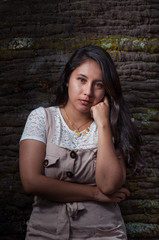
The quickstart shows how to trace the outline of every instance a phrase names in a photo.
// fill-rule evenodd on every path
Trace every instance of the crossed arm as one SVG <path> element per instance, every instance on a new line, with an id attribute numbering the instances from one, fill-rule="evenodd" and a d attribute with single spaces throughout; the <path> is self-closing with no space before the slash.
<path id="1" fill-rule="evenodd" d="M 52 201 L 64 202 L 85 201 L 113 202 L 119 202 L 125 199 L 125 197 L 129 195 L 129 191 L 126 189 L 121 187 L 124 181 L 123 174 L 125 177 L 125 168 L 123 159 L 119 157 L 119 164 L 121 167 L 117 169 L 121 172 L 117 174 L 122 177 L 119 185 L 119 183 L 115 186 L 117 179 L 113 183 L 113 187 L 107 189 L 107 192 L 104 192 L 100 181 L 104 180 L 105 184 L 102 186 L 110 184 L 111 180 L 105 178 L 102 172 L 101 178 L 99 178 L 98 171 L 101 171 L 100 168 L 102 164 L 102 159 L 100 162 L 100 152 L 97 158 L 97 162 L 99 159 L 99 165 L 97 165 L 97 169 L 96 176 L 98 182 L 96 187 L 80 184 L 73 183 L 62 181 L 56 179 L 50 178 L 44 175 L 43 164 L 44 159 L 45 155 L 46 145 L 39 141 L 29 139 L 21 141 L 20 146 L 20 172 L 21 178 L 25 191 L 30 194 L 34 194 L 42 196 Z M 115 169 L 113 172 L 113 178 L 117 170 Z M 109 171 L 113 166 L 114 165 L 108 167 Z M 112 153 L 115 154 L 115 152 Z"/>

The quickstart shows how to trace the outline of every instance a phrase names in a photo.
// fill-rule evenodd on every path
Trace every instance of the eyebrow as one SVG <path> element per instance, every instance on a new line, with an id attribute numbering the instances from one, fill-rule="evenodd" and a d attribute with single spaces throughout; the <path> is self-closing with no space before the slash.
<path id="1" fill-rule="evenodd" d="M 86 75 L 82 74 L 77 74 L 80 76 L 84 77 L 88 79 L 88 77 Z M 95 82 L 99 81 L 103 82 L 103 80 L 102 79 L 98 79 L 94 81 L 97 81 Z"/>
<path id="2" fill-rule="evenodd" d="M 77 74 L 80 76 L 84 77 L 88 79 L 88 77 L 83 74 Z"/>

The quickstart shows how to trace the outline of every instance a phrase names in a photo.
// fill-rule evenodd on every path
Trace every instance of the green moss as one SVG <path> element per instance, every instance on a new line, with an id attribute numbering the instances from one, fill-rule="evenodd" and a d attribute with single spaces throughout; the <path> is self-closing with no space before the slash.
<path id="1" fill-rule="evenodd" d="M 152 53 L 158 53 L 159 51 L 159 43 L 158 39 L 154 38 L 152 39 L 140 38 L 138 39 L 130 38 L 110 37 L 112 38 L 108 38 L 96 39 L 97 45 L 99 45 L 107 50 L 116 51 L 144 51 Z M 92 41 L 92 39 L 89 40 Z"/>
<path id="2" fill-rule="evenodd" d="M 133 191 L 138 191 L 140 188 L 137 182 L 129 182 L 131 181 L 127 182 L 127 187 L 130 191 L 135 192 Z"/>
<path id="3" fill-rule="evenodd" d="M 52 47 L 64 50 L 65 49 L 65 45 L 63 41 L 61 40 L 53 42 L 52 42 L 50 46 L 52 46 Z"/>
<path id="4" fill-rule="evenodd" d="M 13 52 L 14 53 L 18 52 L 17 53 L 22 50 L 25 49 L 27 49 L 33 47 L 33 39 L 31 38 L 16 38 L 12 39 L 5 41 L 4 40 L 0 42 L 0 57 L 3 58 L 10 58 L 13 56 Z"/>
<path id="5" fill-rule="evenodd" d="M 0 42 L 0 49 L 1 51 L 0 56 L 4 57 L 7 55 L 7 51 L 10 50 L 15 51 L 19 51 L 23 49 L 28 49 L 33 48 L 31 49 L 46 48 L 54 48 L 63 50 L 66 49 L 73 49 L 84 46 L 89 45 L 95 45 L 100 46 L 106 50 L 110 52 L 120 53 L 120 51 L 127 51 L 125 52 L 134 51 L 138 51 L 147 52 L 152 54 L 156 54 L 159 53 L 159 40 L 156 38 L 136 38 L 128 37 L 130 38 L 116 37 L 92 38 L 72 37 L 68 38 L 46 39 L 44 38 L 36 39 L 24 37 L 25 38 L 16 38 L 8 40 L 4 40 Z"/>
<path id="6" fill-rule="evenodd" d="M 86 44 L 79 43 L 75 43 L 71 45 L 73 49 L 74 48 L 79 48 L 88 44 L 84 43 Z"/>
<path id="7" fill-rule="evenodd" d="M 110 37 L 106 37 L 102 38 L 93 38 L 87 39 L 79 38 L 71 38 L 56 40 L 54 41 L 53 45 L 58 48 L 63 48 L 64 45 L 73 47 L 71 48 L 77 48 L 86 45 L 90 44 L 100 46 L 109 51 L 143 51 L 155 53 L 159 52 L 159 43 L 158 39 L 143 39 L 139 38 L 139 39 L 130 38 Z"/>
<path id="8" fill-rule="evenodd" d="M 139 203 L 138 208 L 144 209 L 145 213 L 147 210 L 152 210 L 153 209 L 157 210 L 158 209 L 159 211 L 159 201 L 155 200 L 151 200 L 145 199 L 147 200 L 140 200 Z"/>
<path id="9" fill-rule="evenodd" d="M 144 112 L 134 114 L 133 117 L 135 119 L 140 120 L 142 125 L 144 126 L 148 126 L 150 125 L 150 121 L 159 121 L 159 111 L 158 109 L 148 108 L 143 111 Z"/>
<path id="10" fill-rule="evenodd" d="M 156 214 L 151 212 L 151 214 L 144 213 L 140 214 L 134 213 L 136 214 L 127 215 L 123 216 L 125 222 L 131 222 L 140 223 L 140 222 L 152 224 L 157 224 L 159 220 L 159 216 Z"/>
<path id="11" fill-rule="evenodd" d="M 154 53 L 159 53 L 159 46 L 157 45 L 155 45 L 151 47 L 151 52 Z"/>
<path id="12" fill-rule="evenodd" d="M 40 48 L 40 44 L 36 42 L 36 43 L 33 44 L 33 47 L 36 49 Z"/>
<path id="13" fill-rule="evenodd" d="M 158 235 L 159 233 L 159 226 L 158 224 L 154 224 L 140 223 L 127 223 L 126 226 L 127 231 L 128 235 L 128 236 L 135 237 L 144 237 L 142 238 L 146 237 L 146 238 L 148 237 L 153 238 L 153 237 Z"/>
<path id="14" fill-rule="evenodd" d="M 8 49 L 14 50 L 18 49 L 29 48 L 33 45 L 33 41 L 32 38 L 16 38 L 12 39 L 12 40 L 8 42 Z"/>

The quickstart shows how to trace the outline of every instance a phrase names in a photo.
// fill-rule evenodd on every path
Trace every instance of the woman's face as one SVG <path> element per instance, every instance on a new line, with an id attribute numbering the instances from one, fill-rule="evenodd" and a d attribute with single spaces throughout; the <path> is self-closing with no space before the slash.
<path id="1" fill-rule="evenodd" d="M 68 84 L 68 100 L 67 105 L 69 105 L 78 111 L 83 112 L 89 112 L 91 107 L 95 105 L 100 102 L 103 98 L 105 94 L 105 88 L 104 88 L 102 72 L 100 66 L 93 60 L 88 60 L 82 64 L 73 71 L 70 77 Z"/>

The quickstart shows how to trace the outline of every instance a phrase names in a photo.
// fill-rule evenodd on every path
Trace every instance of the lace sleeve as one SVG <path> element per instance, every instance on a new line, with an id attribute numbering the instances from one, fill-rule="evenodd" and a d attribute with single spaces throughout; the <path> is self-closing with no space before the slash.
<path id="1" fill-rule="evenodd" d="M 24 128 L 23 133 L 20 140 L 21 141 L 25 139 L 32 139 L 44 142 L 45 144 L 46 142 L 46 118 L 44 109 L 41 107 L 39 107 L 31 112 L 30 115 L 29 115 Z"/>

